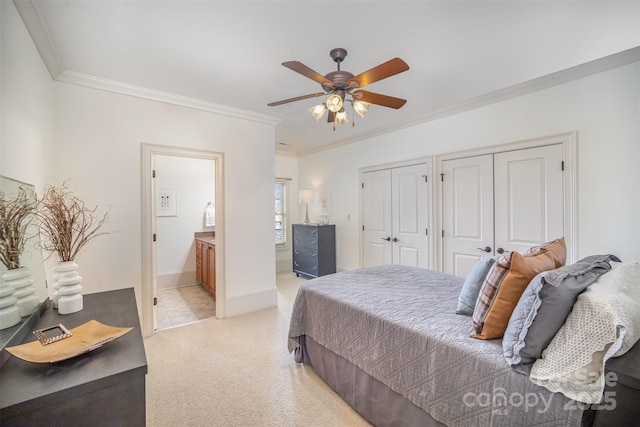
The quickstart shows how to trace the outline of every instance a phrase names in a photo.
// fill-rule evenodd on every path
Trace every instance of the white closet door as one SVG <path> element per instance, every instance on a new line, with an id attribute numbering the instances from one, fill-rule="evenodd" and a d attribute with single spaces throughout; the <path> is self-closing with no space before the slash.
<path id="1" fill-rule="evenodd" d="M 383 170 L 379 171 L 363 173 L 363 193 L 362 197 L 363 209 L 363 221 L 364 231 L 363 235 L 364 257 L 364 267 L 387 264 L 392 263 L 392 246 L 391 242 L 392 230 L 391 187 L 391 170 Z"/>
<path id="2" fill-rule="evenodd" d="M 493 255 L 494 232 L 493 227 L 493 155 L 483 155 L 465 158 L 442 161 L 442 213 L 443 235 L 442 241 L 443 271 L 447 273 L 465 278 L 480 257 Z"/>
<path id="3" fill-rule="evenodd" d="M 425 178 L 427 174 L 426 164 L 394 168 L 391 172 L 392 190 L 392 216 L 393 232 L 392 236 L 393 258 L 393 263 L 397 264 L 427 268 L 427 238 L 426 234 L 427 218 L 427 188 Z"/>
<path id="4" fill-rule="evenodd" d="M 535 245 L 564 236 L 563 179 L 562 163 L 563 159 L 563 149 L 560 144 L 494 154 L 495 224 L 495 249 L 499 254 L 502 250 L 523 252 Z"/>

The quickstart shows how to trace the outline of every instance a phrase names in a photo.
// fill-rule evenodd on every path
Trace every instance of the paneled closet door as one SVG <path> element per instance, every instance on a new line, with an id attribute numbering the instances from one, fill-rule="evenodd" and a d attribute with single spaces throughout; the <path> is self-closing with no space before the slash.
<path id="1" fill-rule="evenodd" d="M 363 173 L 362 201 L 364 234 L 363 232 L 363 249 L 364 267 L 387 264 L 392 263 L 392 247 L 391 243 L 392 227 L 391 196 L 391 169 Z"/>
<path id="2" fill-rule="evenodd" d="M 466 277 L 479 258 L 514 251 L 523 252 L 533 246 L 564 236 L 564 173 L 562 169 L 563 149 L 561 144 L 551 145 L 472 157 L 442 161 L 443 180 L 442 185 L 442 223 L 443 227 L 442 250 L 443 272 Z"/>
<path id="3" fill-rule="evenodd" d="M 393 255 L 392 259 L 394 264 L 398 264 L 426 268 L 427 264 L 426 228 L 427 222 L 427 190 L 425 178 L 427 174 L 426 164 L 392 168 L 392 226 L 393 230 L 392 239 Z"/>
<path id="4" fill-rule="evenodd" d="M 399 264 L 426 268 L 428 264 L 427 249 L 427 187 L 425 177 L 428 173 L 426 164 L 414 165 L 363 173 L 362 203 L 364 232 L 363 237 L 363 267 L 387 264 Z"/>
<path id="5" fill-rule="evenodd" d="M 466 277 L 479 258 L 493 255 L 494 230 L 493 225 L 494 210 L 493 189 L 493 154 L 442 161 L 442 215 L 443 235 L 442 242 L 443 272 L 462 277 Z"/>
<path id="6" fill-rule="evenodd" d="M 502 250 L 524 252 L 532 246 L 564 236 L 564 173 L 562 169 L 563 149 L 560 144 L 494 154 L 495 224 L 495 250 L 499 254 Z"/>

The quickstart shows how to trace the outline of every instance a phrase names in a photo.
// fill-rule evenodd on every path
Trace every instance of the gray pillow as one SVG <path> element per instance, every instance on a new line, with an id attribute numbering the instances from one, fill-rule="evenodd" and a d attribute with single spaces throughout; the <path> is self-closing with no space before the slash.
<path id="1" fill-rule="evenodd" d="M 602 275 L 611 269 L 610 261 L 621 262 L 615 255 L 594 255 L 585 258 L 574 264 L 565 266 L 554 270 L 543 272 L 534 277 L 523 293 L 511 316 L 503 338 L 503 349 L 504 357 L 510 365 L 529 364 L 535 362 L 564 323 L 572 308 L 579 294 Z"/>
<path id="2" fill-rule="evenodd" d="M 496 261 L 496 259 L 492 257 L 488 257 L 486 258 L 480 258 L 467 277 L 464 283 L 458 300 L 458 304 L 456 314 L 472 316 L 474 311 L 477 298 L 481 287 L 488 272 Z"/>

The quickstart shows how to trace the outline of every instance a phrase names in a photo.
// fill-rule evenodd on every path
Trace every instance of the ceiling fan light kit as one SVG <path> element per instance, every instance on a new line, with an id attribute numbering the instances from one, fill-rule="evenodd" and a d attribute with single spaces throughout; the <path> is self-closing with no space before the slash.
<path id="1" fill-rule="evenodd" d="M 335 119 L 335 123 L 338 125 L 342 125 L 347 124 L 349 120 L 346 112 L 343 108 L 343 110 L 337 113 L 336 114 Z"/>
<path id="2" fill-rule="evenodd" d="M 352 102 L 352 106 L 355 112 L 362 118 L 364 118 L 371 104 L 363 101 L 356 100 Z"/>
<path id="3" fill-rule="evenodd" d="M 327 109 L 333 112 L 337 113 L 343 109 L 343 100 L 341 96 L 337 94 L 331 94 L 327 99 L 326 103 L 327 107 Z"/>
<path id="4" fill-rule="evenodd" d="M 329 94 L 325 102 L 314 106 L 309 109 L 316 121 L 320 121 L 325 111 L 329 111 L 327 119 L 328 123 L 334 123 L 334 130 L 336 125 L 345 125 L 349 120 L 343 105 L 347 102 L 351 103 L 352 109 L 363 119 L 372 103 L 390 108 L 399 109 L 405 104 L 406 100 L 389 96 L 361 90 L 365 86 L 408 70 L 409 66 L 401 58 L 395 58 L 355 76 L 351 72 L 340 70 L 340 63 L 347 57 L 347 51 L 342 48 L 336 48 L 330 51 L 330 56 L 337 65 L 337 70 L 323 76 L 305 65 L 297 61 L 290 61 L 282 63 L 282 65 L 311 79 L 320 84 L 324 92 L 315 93 L 270 103 L 269 106 L 274 106 Z"/>
<path id="5" fill-rule="evenodd" d="M 309 109 L 310 113 L 312 114 L 316 121 L 320 121 L 320 120 L 323 116 L 326 109 L 325 104 L 319 104 L 314 106 Z"/>

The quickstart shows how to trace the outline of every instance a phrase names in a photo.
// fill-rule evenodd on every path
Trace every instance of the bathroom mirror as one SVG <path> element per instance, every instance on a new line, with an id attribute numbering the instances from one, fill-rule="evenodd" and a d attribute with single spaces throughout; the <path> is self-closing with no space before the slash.
<path id="1" fill-rule="evenodd" d="M 36 296 L 40 304 L 48 297 L 47 293 L 44 264 L 42 252 L 37 246 L 38 241 L 37 228 L 34 221 L 29 227 L 28 235 L 37 235 L 26 242 L 24 251 L 20 257 L 20 265 L 31 271 L 31 276 L 36 292 Z M 20 188 L 24 188 L 28 193 L 35 194 L 34 186 L 29 184 L 6 177 L 0 175 L 0 192 L 4 193 L 4 197 L 8 200 L 14 199 L 17 195 Z M 20 324 L 1 330 L 0 331 L 0 349 L 4 349 L 6 345 L 19 330 L 21 326 L 30 316 L 23 316 Z M 0 281 L 2 275 L 7 271 L 7 267 L 0 262 Z"/>

